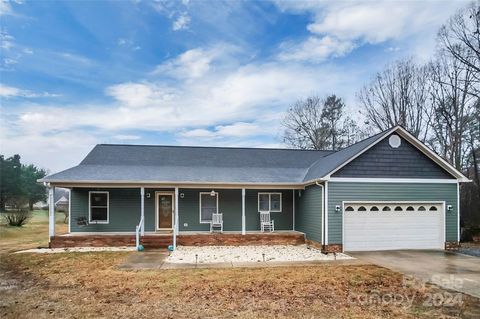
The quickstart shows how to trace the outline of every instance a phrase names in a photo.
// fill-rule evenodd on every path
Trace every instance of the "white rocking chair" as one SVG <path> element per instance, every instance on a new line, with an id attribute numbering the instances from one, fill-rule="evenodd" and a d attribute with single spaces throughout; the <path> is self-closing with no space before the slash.
<path id="1" fill-rule="evenodd" d="M 212 220 L 210 224 L 210 232 L 213 232 L 215 226 L 216 227 L 220 227 L 220 232 L 223 232 L 223 217 L 222 213 L 215 213 L 213 214 L 212 215 Z"/>
<path id="2" fill-rule="evenodd" d="M 269 232 L 274 232 L 274 220 L 271 220 L 270 213 L 269 211 L 260 211 L 260 221 L 261 231 L 264 232 L 267 230 L 271 231 Z"/>

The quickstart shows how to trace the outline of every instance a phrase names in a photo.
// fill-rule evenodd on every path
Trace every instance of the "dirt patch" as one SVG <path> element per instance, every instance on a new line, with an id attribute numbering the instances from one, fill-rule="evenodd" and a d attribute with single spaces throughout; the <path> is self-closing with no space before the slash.
<path id="1" fill-rule="evenodd" d="M 431 286 L 420 287 L 405 284 L 400 274 L 372 265 L 324 265 L 308 267 L 162 270 L 158 271 L 124 271 L 117 268 L 131 253 L 105 252 L 101 253 L 79 253 L 42 255 L 20 254 L 4 256 L 1 261 L 2 273 L 8 274 L 4 280 L 15 280 L 15 287 L 0 291 L 1 306 L 0 313 L 1 318 L 36 318 L 46 316 L 64 318 L 123 317 L 197 318 L 214 317 L 267 318 L 275 317 L 284 318 L 345 317 L 368 318 L 437 318 L 443 316 L 454 316 L 473 317 L 480 313 L 478 299 L 462 295 L 463 304 L 452 307 L 425 305 L 426 298 L 431 294 L 446 292 Z M 351 296 L 385 295 L 394 293 L 414 299 L 412 304 L 363 304 Z"/>

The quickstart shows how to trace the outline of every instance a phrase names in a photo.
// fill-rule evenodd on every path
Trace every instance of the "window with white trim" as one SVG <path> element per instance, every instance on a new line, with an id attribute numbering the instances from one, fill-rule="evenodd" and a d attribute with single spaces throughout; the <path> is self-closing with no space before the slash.
<path id="1" fill-rule="evenodd" d="M 102 223 L 106 224 L 109 223 L 109 192 L 105 191 L 89 191 L 89 223 Z"/>
<path id="2" fill-rule="evenodd" d="M 213 197 L 211 192 L 201 192 L 200 195 L 200 205 L 199 203 L 200 211 L 200 223 L 210 223 L 212 220 L 212 214 L 217 213 L 218 213 L 218 192 L 215 192 L 215 194 Z"/>
<path id="3" fill-rule="evenodd" d="M 282 212 L 282 193 L 258 193 L 258 211 Z"/>

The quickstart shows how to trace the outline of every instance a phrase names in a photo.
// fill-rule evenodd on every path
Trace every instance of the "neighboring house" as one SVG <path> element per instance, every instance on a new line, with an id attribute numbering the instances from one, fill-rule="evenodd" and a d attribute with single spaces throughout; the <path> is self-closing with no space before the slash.
<path id="1" fill-rule="evenodd" d="M 55 207 L 58 211 L 67 212 L 68 212 L 69 202 L 69 191 L 68 189 L 60 188 L 55 188 L 54 195 L 54 201 Z"/>
<path id="2" fill-rule="evenodd" d="M 212 213 L 219 212 L 223 213 L 224 235 L 215 235 L 218 244 L 221 237 L 236 236 L 234 240 L 260 231 L 259 211 L 269 211 L 275 223 L 275 233 L 289 233 L 302 234 L 310 243 L 319 244 L 326 251 L 344 251 L 407 249 L 440 249 L 456 246 L 459 240 L 459 182 L 469 182 L 467 178 L 401 127 L 397 126 L 338 151 L 209 147 L 153 146 L 98 144 L 79 165 L 41 179 L 52 187 L 63 187 L 71 189 L 71 220 L 69 226 L 70 238 L 83 234 L 82 238 L 106 236 L 114 234 L 133 237 L 137 224 L 144 225 L 145 237 L 167 233 L 171 242 L 189 234 L 191 242 L 202 243 L 201 236 L 208 236 Z M 54 235 L 51 224 L 50 236 Z M 264 240 L 258 236 L 254 240 Z"/>
<path id="3" fill-rule="evenodd" d="M 60 188 L 56 187 L 54 193 L 54 204 L 56 208 L 62 211 L 68 210 L 68 209 L 69 201 L 68 203 L 69 195 L 69 191 L 68 189 Z M 37 202 L 33 205 L 35 209 L 48 209 L 48 202 L 40 201 L 38 202 Z M 47 199 L 48 197 L 48 190 L 47 192 Z"/>

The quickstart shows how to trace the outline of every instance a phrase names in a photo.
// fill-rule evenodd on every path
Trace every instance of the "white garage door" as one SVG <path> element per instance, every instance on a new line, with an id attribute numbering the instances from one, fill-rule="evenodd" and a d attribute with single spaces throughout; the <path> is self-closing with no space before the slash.
<path id="1" fill-rule="evenodd" d="M 444 210 L 443 203 L 394 203 L 368 202 L 356 203 L 344 203 L 344 251 L 353 251 L 389 250 L 404 249 L 444 249 Z"/>

